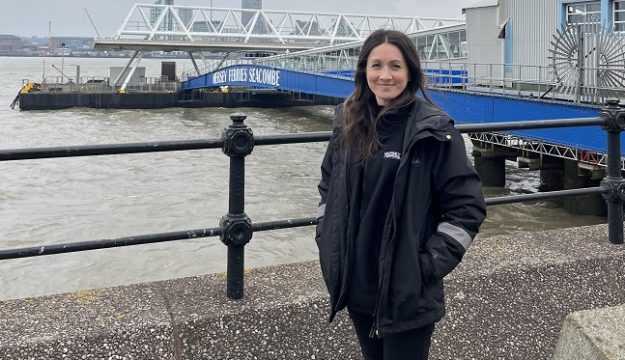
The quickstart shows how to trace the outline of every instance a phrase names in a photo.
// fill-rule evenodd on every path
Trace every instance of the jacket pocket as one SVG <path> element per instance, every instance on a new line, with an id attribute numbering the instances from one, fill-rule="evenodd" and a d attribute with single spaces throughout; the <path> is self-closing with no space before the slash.
<path id="1" fill-rule="evenodd" d="M 320 251 L 320 241 L 323 225 L 323 217 L 320 217 L 318 220 L 316 227 L 316 231 L 315 238 L 316 243 Z"/>
<path id="2" fill-rule="evenodd" d="M 419 259 L 419 264 L 423 281 L 426 283 L 430 283 L 433 279 L 434 274 L 432 264 L 432 256 L 425 250 L 421 250 L 418 257 Z"/>
<path id="3" fill-rule="evenodd" d="M 319 259 L 321 271 L 325 284 L 329 292 L 332 293 L 331 280 L 332 261 L 333 251 L 329 243 L 328 244 L 328 239 L 324 238 L 323 233 L 324 233 L 323 228 L 324 217 L 320 217 L 318 222 L 316 226 L 316 230 L 315 241 L 318 247 L 319 253 Z"/>

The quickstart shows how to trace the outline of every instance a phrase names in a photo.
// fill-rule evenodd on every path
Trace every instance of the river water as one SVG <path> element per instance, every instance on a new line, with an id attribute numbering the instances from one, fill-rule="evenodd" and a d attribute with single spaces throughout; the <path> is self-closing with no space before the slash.
<path id="1" fill-rule="evenodd" d="M 217 227 L 221 216 L 227 212 L 228 158 L 217 149 L 177 152 L 0 162 L 0 249 L 73 242 L 161 232 Z M 229 123 L 229 114 L 239 111 L 247 115 L 246 123 L 258 135 L 329 130 L 333 107 L 318 106 L 284 109 L 222 108 L 143 110 L 86 109 L 82 108 L 51 111 L 21 111 L 8 108 L 25 78 L 40 81 L 43 72 L 53 76 L 52 63 L 61 68 L 61 58 L 0 58 L 0 149 L 34 147 L 216 138 Z M 216 237 L 206 238 L 5 261 L 0 261 L 0 300 L 158 280 L 226 271 L 226 248 Z M 324 142 L 298 145 L 258 146 L 246 160 L 246 213 L 256 222 L 314 216 L 318 199 L 316 185 L 319 180 L 319 167 L 325 148 Z M 585 225 L 606 222 L 602 217 L 569 215 L 551 202 L 491 206 L 480 236 Z M 255 233 L 246 250 L 246 268 L 317 259 L 312 227 Z M 497 196 L 520 192 L 535 191 L 539 183 L 539 175 L 508 163 L 507 188 L 485 188 L 486 196 Z M 73 74 L 72 66 L 80 64 L 82 76 L 108 76 L 108 66 L 124 66 L 126 59 L 96 59 L 66 58 L 63 65 L 67 73 Z M 160 75 L 160 59 L 142 60 L 148 77 Z M 189 61 L 176 60 L 178 73 L 193 68 Z"/>

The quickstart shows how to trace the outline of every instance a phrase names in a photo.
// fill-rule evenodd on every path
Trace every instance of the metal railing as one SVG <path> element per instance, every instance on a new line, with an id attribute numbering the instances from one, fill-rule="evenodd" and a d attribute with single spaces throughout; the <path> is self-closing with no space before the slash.
<path id="1" fill-rule="evenodd" d="M 510 64 L 475 63 L 445 61 L 424 61 L 422 65 L 427 75 L 436 79 L 445 77 L 447 81 L 432 81 L 430 85 L 442 87 L 451 87 L 467 91 L 510 96 L 529 97 L 580 103 L 602 104 L 611 98 L 619 98 L 625 96 L 625 90 L 622 83 L 625 78 L 625 69 L 609 65 L 597 66 L 585 66 L 576 68 L 576 72 L 555 72 L 553 66 Z"/>
<path id="2" fill-rule="evenodd" d="M 227 273 L 227 296 L 232 299 L 241 299 L 244 293 L 244 251 L 254 232 L 315 225 L 317 221 L 314 217 L 255 223 L 245 214 L 245 158 L 257 146 L 329 141 L 331 135 L 330 131 L 278 135 L 254 136 L 252 130 L 244 124 L 245 114 L 238 113 L 230 116 L 232 124 L 223 130 L 221 139 L 210 139 L 133 143 L 101 145 L 0 150 L 0 161 L 121 154 L 195 150 L 220 148 L 230 158 L 229 175 L 229 200 L 228 213 L 222 217 L 218 227 L 124 237 L 108 239 L 0 250 L 0 260 L 30 257 L 99 249 L 214 236 L 218 236 L 228 248 Z M 600 126 L 607 132 L 608 146 L 608 174 L 597 187 L 563 190 L 540 193 L 489 198 L 485 201 L 488 206 L 529 201 L 587 195 L 601 194 L 607 202 L 609 235 L 609 241 L 614 244 L 623 244 L 623 204 L 625 200 L 625 181 L 621 173 L 620 134 L 625 128 L 625 110 L 619 107 L 618 100 L 612 100 L 601 110 L 598 118 L 544 120 L 481 124 L 460 124 L 455 127 L 461 132 L 494 132 L 512 130 L 585 126 L 591 125 Z"/>
<path id="3" fill-rule="evenodd" d="M 121 89 L 122 85 L 110 85 L 110 77 L 79 77 L 77 81 L 73 81 L 77 78 L 72 78 L 68 79 L 60 76 L 49 76 L 40 82 L 28 79 L 22 79 L 22 87 L 31 82 L 36 83 L 36 87 L 29 92 L 48 93 L 114 93 Z M 167 93 L 178 92 L 181 84 L 177 81 L 164 80 L 158 77 L 142 77 L 138 83 L 132 83 L 126 87 L 126 91 L 145 92 L 162 92 Z"/>
<path id="4" fill-rule="evenodd" d="M 580 81 L 570 73 L 559 75 L 555 73 L 552 66 L 511 64 L 475 63 L 456 61 L 422 61 L 422 66 L 427 77 L 429 87 L 459 90 L 476 93 L 531 98 L 580 103 L 603 104 L 609 99 L 625 97 L 625 87 L 623 87 L 625 76 L 625 69 L 612 66 L 584 67 L 577 70 L 584 75 Z M 246 57 L 226 58 L 222 61 L 213 61 L 201 68 L 200 73 L 212 72 L 227 66 L 246 64 L 253 64 L 300 71 L 344 78 L 353 76 L 344 74 L 348 71 L 340 69 L 356 69 L 357 56 L 335 45 L 335 47 L 328 47 L 328 53 L 324 54 L 304 51 L 267 57 Z M 188 73 L 183 75 L 184 80 L 196 77 L 198 73 Z"/>

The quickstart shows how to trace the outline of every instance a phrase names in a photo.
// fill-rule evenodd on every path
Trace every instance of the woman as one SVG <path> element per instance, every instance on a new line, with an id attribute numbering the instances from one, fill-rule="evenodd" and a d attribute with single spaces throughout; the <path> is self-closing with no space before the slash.
<path id="1" fill-rule="evenodd" d="M 378 30 L 371 34 L 363 44 L 355 73 L 355 91 L 336 109 L 332 137 L 321 166 L 322 179 L 318 187 L 321 196 L 316 239 L 319 249 L 321 267 L 331 300 L 331 322 L 337 312 L 347 307 L 365 359 L 404 360 L 427 359 L 434 324 L 444 316 L 443 279 L 459 263 L 486 215 L 480 180 L 467 158 L 463 139 L 451 120 L 431 102 L 424 88 L 425 79 L 414 43 L 400 31 Z"/>

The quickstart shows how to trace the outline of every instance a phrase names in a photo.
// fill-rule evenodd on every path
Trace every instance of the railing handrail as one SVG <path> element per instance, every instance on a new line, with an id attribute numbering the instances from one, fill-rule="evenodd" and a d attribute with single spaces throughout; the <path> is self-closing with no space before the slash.
<path id="1" fill-rule="evenodd" d="M 15 249 L 0 250 L 0 260 L 37 256 L 186 239 L 217 236 L 228 246 L 227 296 L 236 299 L 243 297 L 243 265 L 244 247 L 251 238 L 253 232 L 314 225 L 318 221 L 314 218 L 292 219 L 255 223 L 244 213 L 244 157 L 251 153 L 254 146 L 301 143 L 328 141 L 332 135 L 330 131 L 254 136 L 244 123 L 245 114 L 232 114 L 232 124 L 223 131 L 221 138 L 192 140 L 56 147 L 0 150 L 0 161 L 66 157 L 192 150 L 221 148 L 224 153 L 230 157 L 230 189 L 228 214 L 221 218 L 219 227 L 132 236 L 109 239 L 39 246 Z M 601 186 L 597 187 L 498 197 L 486 199 L 486 205 L 493 205 L 585 195 L 601 194 L 608 202 L 609 242 L 623 244 L 623 203 L 625 199 L 625 181 L 621 175 L 620 133 L 625 129 L 625 110 L 618 107 L 618 100 L 611 100 L 601 111 L 599 117 L 571 119 L 539 120 L 477 124 L 460 124 L 455 127 L 463 133 L 598 125 L 608 132 L 608 176 L 602 180 Z"/>
<path id="2" fill-rule="evenodd" d="M 222 148 L 224 142 L 223 138 L 205 139 L 129 143 L 51 147 L 0 150 L 0 161 L 21 160 L 49 158 L 114 155 L 136 153 L 179 151 Z M 536 120 L 525 121 L 465 124 L 454 125 L 460 133 L 519 130 L 599 125 L 605 124 L 606 120 L 600 117 L 589 117 L 591 118 Z M 321 131 L 317 132 L 293 133 L 275 135 L 263 135 L 254 137 L 254 146 L 289 144 L 326 141 L 330 139 L 331 131 Z"/>

